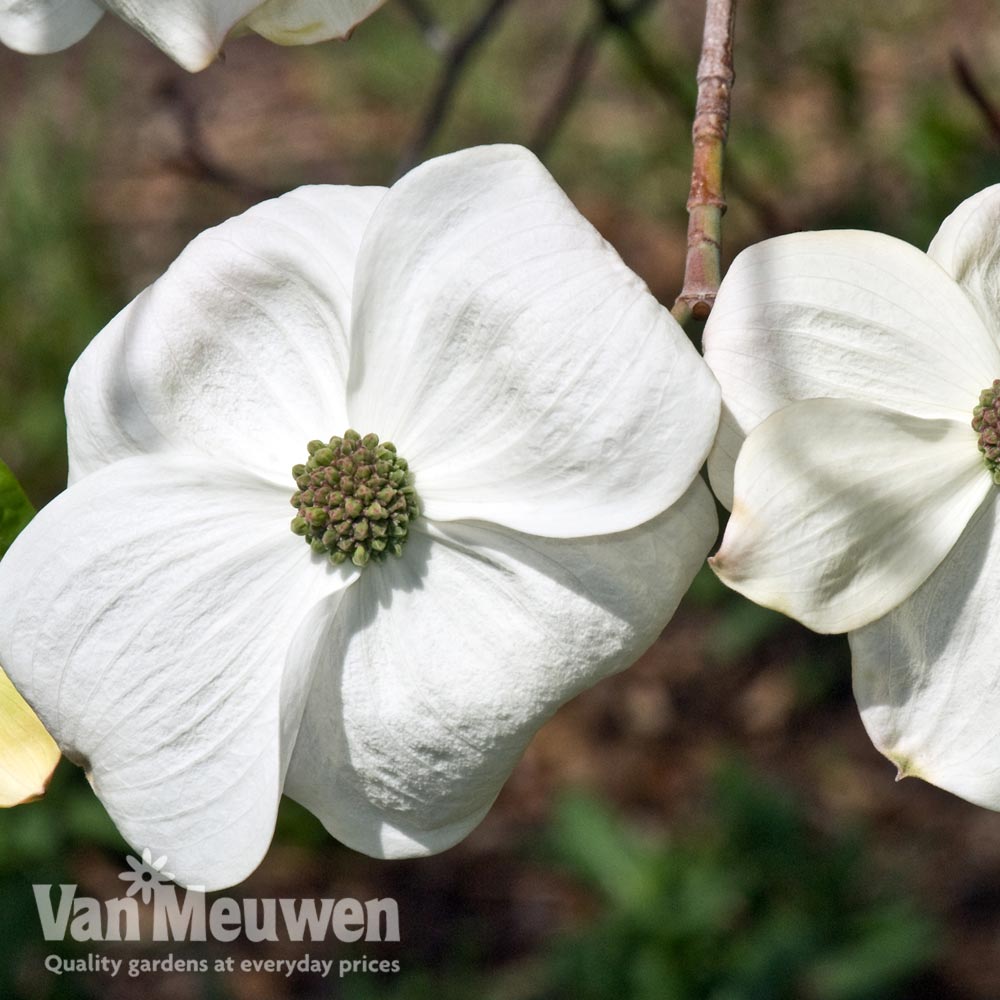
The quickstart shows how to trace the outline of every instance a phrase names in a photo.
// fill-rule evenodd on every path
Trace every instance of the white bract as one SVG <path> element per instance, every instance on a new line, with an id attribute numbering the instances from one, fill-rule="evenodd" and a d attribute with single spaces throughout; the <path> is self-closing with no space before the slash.
<path id="1" fill-rule="evenodd" d="M 1000 185 L 971 197 L 946 219 L 926 254 L 882 234 L 846 231 L 805 233 L 772 239 L 741 253 L 726 277 L 705 333 L 705 357 L 723 387 L 723 423 L 708 465 L 714 489 L 733 514 L 713 567 L 727 584 L 762 604 L 784 612 L 820 632 L 850 632 L 856 698 L 874 743 L 907 775 L 916 775 L 983 805 L 1000 809 L 1000 540 L 995 469 L 997 410 L 992 383 L 1000 377 Z"/>
<path id="2" fill-rule="evenodd" d="M 344 36 L 386 0 L 203 0 L 25 0 L 0 0 L 0 41 L 18 51 L 35 54 L 55 52 L 66 48 L 86 36 L 106 11 L 118 15 L 190 72 L 205 69 L 216 57 L 227 36 L 251 30 L 282 45 L 308 44 Z"/>
<path id="3" fill-rule="evenodd" d="M 719 387 L 676 323 L 568 200 L 534 156 L 519 147 L 496 146 L 446 155 L 415 170 L 391 188 L 306 187 L 264 204 L 196 238 L 164 275 L 113 320 L 76 362 L 66 395 L 72 485 L 29 524 L 0 565 L 0 658 L 70 758 L 80 763 L 127 840 L 166 857 L 181 883 L 223 887 L 247 876 L 267 850 L 282 790 L 306 806 L 345 844 L 379 857 L 420 855 L 448 848 L 480 822 L 533 733 L 563 701 L 637 659 L 667 622 L 715 538 L 715 506 L 697 474 L 715 436 Z M 293 466 L 307 459 L 306 443 L 350 428 L 392 441 L 408 462 L 421 507 L 401 556 L 360 568 L 314 551 L 290 530 Z"/>

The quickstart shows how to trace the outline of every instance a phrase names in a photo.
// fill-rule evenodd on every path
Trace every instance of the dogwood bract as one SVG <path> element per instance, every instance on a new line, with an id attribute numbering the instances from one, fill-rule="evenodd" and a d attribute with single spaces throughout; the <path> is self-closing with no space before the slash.
<path id="1" fill-rule="evenodd" d="M 719 386 L 675 322 L 571 204 L 536 158 L 518 146 L 475 148 L 430 161 L 390 188 L 306 187 L 264 204 L 196 238 L 164 275 L 111 322 L 76 362 L 67 391 L 71 486 L 32 521 L 0 564 L 0 658 L 70 758 L 80 762 L 127 840 L 166 857 L 181 883 L 221 887 L 247 876 L 268 848 L 281 790 L 311 809 L 342 842 L 378 857 L 420 855 L 452 846 L 481 820 L 534 731 L 565 699 L 636 660 L 667 622 L 715 538 L 714 503 L 697 474 L 715 436 Z"/>
<path id="2" fill-rule="evenodd" d="M 0 41 L 18 51 L 35 54 L 55 52 L 66 48 L 86 36 L 107 10 L 126 21 L 183 67 L 193 72 L 206 68 L 215 58 L 228 35 L 250 30 L 282 45 L 308 44 L 349 35 L 352 28 L 385 2 L 381 0 L 194 0 L 0 0 Z"/>
<path id="3" fill-rule="evenodd" d="M 817 232 L 778 237 L 744 251 L 725 279 L 705 334 L 705 357 L 723 387 L 723 424 L 709 463 L 712 485 L 733 514 L 713 567 L 726 583 L 760 603 L 782 611 L 820 632 L 850 631 L 856 697 L 872 741 L 901 769 L 981 804 L 1000 809 L 1000 686 L 997 682 L 1000 582 L 999 486 L 1000 460 L 1000 185 L 970 198 L 946 219 L 926 255 L 899 240 L 869 232 Z"/>

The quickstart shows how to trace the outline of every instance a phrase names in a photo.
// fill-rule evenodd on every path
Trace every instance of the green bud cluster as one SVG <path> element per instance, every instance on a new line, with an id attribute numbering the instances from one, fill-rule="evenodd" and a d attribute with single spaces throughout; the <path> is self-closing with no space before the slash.
<path id="1" fill-rule="evenodd" d="M 397 455 L 394 444 L 380 441 L 377 434 L 362 435 L 350 429 L 341 437 L 333 437 L 327 442 L 315 440 L 308 444 L 309 459 L 291 469 L 297 488 L 290 501 L 298 512 L 291 522 L 291 530 L 304 538 L 315 552 L 328 554 L 331 562 L 338 564 L 350 559 L 359 568 L 390 555 L 400 556 L 407 538 L 409 523 L 419 515 L 419 505 L 406 460 Z"/>
<path id="2" fill-rule="evenodd" d="M 984 461 L 992 476 L 995 484 L 1000 485 L 1000 379 L 995 379 L 990 388 L 983 390 L 980 394 L 979 403 L 973 410 L 972 428 L 979 434 L 978 446 L 984 457 Z"/>

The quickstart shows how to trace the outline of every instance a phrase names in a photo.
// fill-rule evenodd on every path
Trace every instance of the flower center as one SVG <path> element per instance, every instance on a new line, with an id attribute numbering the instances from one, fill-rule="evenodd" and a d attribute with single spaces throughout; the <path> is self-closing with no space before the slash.
<path id="1" fill-rule="evenodd" d="M 994 482 L 1000 486 L 1000 379 L 996 379 L 990 388 L 984 390 L 980 393 L 979 404 L 973 410 L 972 428 L 979 433 L 978 444 L 979 449 L 983 454 L 985 464 L 992 475 Z"/>
<path id="2" fill-rule="evenodd" d="M 315 440 L 308 444 L 309 457 L 306 463 L 294 466 L 292 471 L 297 488 L 290 501 L 298 512 L 291 522 L 292 532 L 304 537 L 315 553 L 327 552 L 332 563 L 342 563 L 349 558 L 359 568 L 390 555 L 400 556 L 408 535 L 408 526 L 419 514 L 419 505 L 406 460 L 396 454 L 396 447 L 391 442 L 380 442 L 376 434 L 362 435 L 350 429 L 341 437 L 333 437 L 327 442 Z"/>

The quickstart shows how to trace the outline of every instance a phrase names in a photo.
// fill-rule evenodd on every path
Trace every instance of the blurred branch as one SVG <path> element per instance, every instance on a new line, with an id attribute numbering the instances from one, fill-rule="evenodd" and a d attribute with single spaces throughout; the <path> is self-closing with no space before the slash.
<path id="1" fill-rule="evenodd" d="M 599 46 L 605 34 L 605 24 L 603 19 L 597 19 L 580 34 L 573 48 L 565 71 L 557 89 L 541 116 L 528 145 L 540 158 L 544 158 L 579 98 L 585 81 L 593 68 Z"/>
<path id="2" fill-rule="evenodd" d="M 653 53 L 639 32 L 635 22 L 659 0 L 636 0 L 620 8 L 611 0 L 594 0 L 599 14 L 579 35 L 560 83 L 537 125 L 528 146 L 544 160 L 581 96 L 583 87 L 593 68 L 601 45 L 612 32 L 616 34 L 643 79 L 669 110 L 688 118 L 694 111 L 695 90 Z M 773 236 L 795 227 L 789 224 L 779 206 L 760 191 L 738 169 L 738 164 L 730 160 L 727 164 L 728 187 L 755 213 L 764 236 Z"/>
<path id="3" fill-rule="evenodd" d="M 1000 145 L 1000 111 L 979 82 L 970 64 L 962 52 L 958 50 L 954 50 L 951 55 L 952 69 L 962 90 L 966 93 L 979 110 L 994 140 Z"/>
<path id="4" fill-rule="evenodd" d="M 451 42 L 449 33 L 422 0 L 399 0 L 401 5 L 416 23 L 430 48 L 440 54 L 446 52 Z"/>
<path id="5" fill-rule="evenodd" d="M 580 34 L 572 50 L 568 64 L 555 94 L 540 118 L 529 144 L 540 158 L 545 156 L 580 96 L 583 85 L 592 70 L 601 43 L 611 28 L 623 24 L 627 25 L 659 0 L 636 0 L 619 10 L 603 0 L 598 0 L 599 14 Z"/>
<path id="6" fill-rule="evenodd" d="M 275 197 L 284 190 L 258 184 L 219 164 L 209 152 L 203 136 L 198 105 L 176 78 L 167 78 L 157 90 L 157 97 L 165 102 L 176 119 L 181 133 L 182 146 L 179 154 L 165 161 L 165 165 L 194 179 L 215 184 L 237 194 L 251 203 Z"/>
<path id="7" fill-rule="evenodd" d="M 472 21 L 466 30 L 449 44 L 439 79 L 416 136 L 402 155 L 397 170 L 397 178 L 405 173 L 422 160 L 448 115 L 463 74 L 472 56 L 499 21 L 501 16 L 513 0 L 489 0 L 477 18 Z"/>
<path id="8" fill-rule="evenodd" d="M 734 81 L 732 36 L 735 12 L 735 0 L 707 0 L 702 50 L 697 73 L 698 93 L 692 135 L 694 149 L 691 186 L 687 203 L 689 218 L 684 284 L 671 312 L 681 324 L 691 317 L 702 320 L 707 318 L 714 303 L 721 279 L 721 220 L 726 208 L 723 187 L 724 150 L 728 134 L 731 92 Z"/>
<path id="9" fill-rule="evenodd" d="M 633 15 L 628 7 L 621 7 L 616 0 L 596 0 L 603 14 L 605 22 L 614 33 L 630 57 L 633 66 L 647 83 L 673 110 L 678 111 L 686 117 L 691 114 L 691 99 L 688 94 L 687 81 L 674 70 L 671 65 L 659 59 L 640 33 L 635 23 L 637 11 Z"/>

